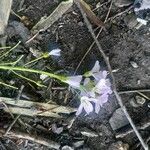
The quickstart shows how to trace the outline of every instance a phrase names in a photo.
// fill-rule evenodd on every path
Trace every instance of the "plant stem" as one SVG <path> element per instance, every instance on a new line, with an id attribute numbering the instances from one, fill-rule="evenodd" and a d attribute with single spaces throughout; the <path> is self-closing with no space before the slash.
<path id="1" fill-rule="evenodd" d="M 148 146 L 144 141 L 142 137 L 137 129 L 128 112 L 122 101 L 122 99 L 117 91 L 116 84 L 116 82 L 111 68 L 110 63 L 108 58 L 104 52 L 94 32 L 91 24 L 87 18 L 87 17 L 84 11 L 80 5 L 80 0 L 74 0 L 75 3 L 78 7 L 83 17 L 85 22 L 88 29 L 91 34 L 91 35 L 95 42 L 101 54 L 102 55 L 107 66 L 111 76 L 113 84 L 113 91 L 120 106 L 128 120 L 134 131 L 140 142 L 144 149 L 145 150 L 149 150 Z"/>
<path id="2" fill-rule="evenodd" d="M 21 42 L 20 40 L 16 45 L 6 52 L 7 53 L 2 54 L 2 56 L 0 56 L 0 59 L 7 55 L 18 46 Z"/>
<path id="3" fill-rule="evenodd" d="M 43 54 L 42 56 L 30 61 L 30 62 L 27 63 L 23 66 L 26 66 L 34 62 L 38 62 L 37 61 L 44 58 Z"/>
<path id="4" fill-rule="evenodd" d="M 16 87 L 11 85 L 5 84 L 7 83 L 0 82 L 0 85 L 3 85 L 10 88 L 15 89 L 19 89 Z"/>
<path id="5" fill-rule="evenodd" d="M 17 71 L 28 72 L 32 73 L 43 74 L 49 76 L 49 77 L 57 79 L 63 82 L 65 82 L 67 79 L 68 78 L 60 75 L 58 75 L 51 73 L 39 70 L 32 69 L 21 67 L 6 66 L 4 66 L 0 65 L 0 69 L 5 70 L 10 70 Z"/>

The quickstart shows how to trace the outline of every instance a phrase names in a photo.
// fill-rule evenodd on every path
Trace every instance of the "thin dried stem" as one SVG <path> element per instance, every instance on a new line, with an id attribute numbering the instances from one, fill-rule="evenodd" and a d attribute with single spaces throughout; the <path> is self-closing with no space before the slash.
<path id="1" fill-rule="evenodd" d="M 18 119 L 21 115 L 18 115 L 13 121 L 8 128 L 5 133 L 4 135 L 5 137 L 14 125 Z"/>
<path id="2" fill-rule="evenodd" d="M 119 94 L 126 94 L 131 93 L 144 92 L 150 92 L 150 89 L 138 89 L 140 90 L 136 89 L 138 90 L 131 90 L 123 91 L 119 91 Z"/>
<path id="3" fill-rule="evenodd" d="M 82 58 L 75 70 L 74 75 L 75 75 L 77 71 L 86 57 L 93 47 L 95 43 L 95 41 L 93 41 L 93 42 L 88 49 Z M 112 0 L 108 11 L 106 17 L 104 21 L 104 23 L 106 23 L 110 13 L 113 1 Z M 99 37 L 103 29 L 102 27 L 101 27 L 96 37 L 97 39 Z M 99 28 L 99 27 L 98 26 L 98 28 Z"/>
<path id="4" fill-rule="evenodd" d="M 12 130 L 9 132 L 7 133 L 9 134 L 3 135 L 4 137 L 13 138 L 17 138 L 17 139 L 19 138 L 32 141 L 37 143 L 40 144 L 44 145 L 52 149 L 59 149 L 60 145 L 57 143 L 48 139 L 38 136 L 32 134 L 32 136 L 30 133 L 30 135 L 26 133 L 17 131 L 18 130 Z M 0 129 L 0 133 L 3 134 L 6 132 L 4 129 Z"/>
<path id="5" fill-rule="evenodd" d="M 115 79 L 110 65 L 108 57 L 106 56 L 97 38 L 96 37 L 96 36 L 92 28 L 92 26 L 87 18 L 87 17 L 82 8 L 80 5 L 81 4 L 77 1 L 75 1 L 75 2 L 80 10 L 81 13 L 83 17 L 88 29 L 92 36 L 100 52 L 104 59 L 110 73 L 112 80 L 113 91 L 120 106 L 127 118 L 134 131 L 136 134 L 136 135 L 141 143 L 141 144 L 145 150 L 148 150 L 149 149 L 147 144 L 144 141 L 136 127 L 129 114 L 127 111 L 126 107 L 124 106 L 121 98 L 118 92 L 117 91 Z"/>
<path id="6" fill-rule="evenodd" d="M 107 19 L 107 15 L 108 17 L 111 9 L 112 2 L 110 6 L 110 7 L 106 16 L 104 23 L 108 22 L 112 20 L 121 15 L 122 15 L 130 10 L 132 10 L 130 9 L 134 7 L 132 6 L 131 6 L 125 10 L 119 13 L 112 17 L 108 18 Z M 88 49 L 82 58 L 75 70 L 74 74 L 76 74 L 77 71 L 86 57 L 88 54 L 92 49 L 95 43 L 95 41 L 93 41 L 93 42 Z M 98 38 L 103 29 L 104 28 L 97 27 L 95 30 L 96 31 L 100 28 L 100 29 L 96 37 Z M 112 1 L 113 3 L 113 0 Z"/>

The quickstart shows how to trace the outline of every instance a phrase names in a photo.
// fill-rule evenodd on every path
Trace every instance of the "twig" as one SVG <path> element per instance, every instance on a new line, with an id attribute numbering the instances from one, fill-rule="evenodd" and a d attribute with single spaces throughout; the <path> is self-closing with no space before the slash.
<path id="1" fill-rule="evenodd" d="M 21 20 L 23 18 L 20 16 L 11 9 L 11 13 L 17 17 Z"/>
<path id="2" fill-rule="evenodd" d="M 6 131 L 4 135 L 5 136 L 6 136 L 13 126 L 21 115 L 18 115 L 10 125 Z"/>
<path id="3" fill-rule="evenodd" d="M 16 45 L 9 50 L 7 52 L 0 56 L 0 60 L 1 59 L 5 56 L 7 55 L 18 46 L 21 42 L 20 40 Z"/>
<path id="4" fill-rule="evenodd" d="M 119 138 L 123 138 L 128 135 L 134 132 L 133 129 L 130 129 L 130 130 L 116 134 L 116 136 L 114 137 Z M 139 126 L 136 127 L 140 130 L 145 130 L 145 129 L 150 127 L 150 121 L 147 122 Z"/>
<path id="5" fill-rule="evenodd" d="M 134 7 L 132 5 L 123 11 L 117 14 L 112 17 L 111 17 L 107 20 L 110 21 L 114 19 L 119 16 L 120 16 L 125 13 L 132 9 Z"/>
<path id="6" fill-rule="evenodd" d="M 129 122 L 137 136 L 142 145 L 145 150 L 148 150 L 149 149 L 147 144 L 144 141 L 137 129 L 130 116 L 128 112 L 127 111 L 126 107 L 124 106 L 121 98 L 117 91 L 116 86 L 115 78 L 114 77 L 109 61 L 108 57 L 107 57 L 103 51 L 103 50 L 92 28 L 92 26 L 87 18 L 87 17 L 80 5 L 78 1 L 75 1 L 75 2 L 80 10 L 81 13 L 83 17 L 88 29 L 92 36 L 98 48 L 104 59 L 110 73 L 112 80 L 113 91 L 119 104 L 126 116 Z"/>
<path id="7" fill-rule="evenodd" d="M 99 6 L 98 7 L 93 9 L 92 11 L 95 11 L 104 5 L 108 4 L 111 0 L 107 0 L 109 1 L 103 3 Z"/>
<path id="8" fill-rule="evenodd" d="M 3 143 L 0 141 L 0 144 L 2 148 L 2 150 L 7 150 Z"/>
<path id="9" fill-rule="evenodd" d="M 88 49 L 82 58 L 75 70 L 74 74 L 74 76 L 81 65 L 85 58 L 91 50 L 93 47 L 95 43 L 95 41 L 93 41 L 93 42 Z M 111 0 L 111 3 L 108 11 L 106 17 L 104 21 L 104 23 L 106 23 L 110 13 L 113 1 L 114 0 Z M 101 27 L 96 37 L 97 38 L 98 38 L 103 29 L 102 27 Z M 98 28 L 99 28 L 99 27 L 98 26 Z"/>
<path id="10" fill-rule="evenodd" d="M 133 93 L 137 93 L 143 97 L 148 100 L 150 100 L 150 98 L 144 94 L 142 93 L 145 92 L 150 92 L 150 90 L 148 89 L 144 89 L 146 90 L 138 90 L 124 91 L 117 92 L 120 94 L 124 94 Z"/>
<path id="11" fill-rule="evenodd" d="M 40 135 L 37 136 L 33 135 L 29 135 L 29 134 L 17 131 L 13 131 L 15 130 L 11 131 L 6 135 L 2 135 L 5 137 L 12 138 L 19 138 L 29 140 L 35 142 L 39 144 L 41 144 L 53 149 L 59 149 L 60 145 L 60 144 L 57 143 L 48 139 L 46 139 L 42 137 L 38 136 Z M 4 134 L 5 132 L 5 130 L 4 129 L 0 129 L 0 133 Z"/>
<path id="12" fill-rule="evenodd" d="M 143 97 L 148 100 L 150 100 L 150 98 L 144 94 L 140 92 L 136 92 Z"/>
<path id="13" fill-rule="evenodd" d="M 44 31 L 42 29 L 40 30 L 28 40 L 24 43 L 27 44 L 29 43 L 37 37 L 41 31 Z"/>
<path id="14" fill-rule="evenodd" d="M 19 89 L 17 87 L 7 84 L 3 82 L 0 82 L 0 85 L 3 85 L 10 88 L 15 89 Z"/>
<path id="15" fill-rule="evenodd" d="M 140 89 L 142 90 L 138 89 L 140 90 L 131 90 L 123 91 L 119 91 L 119 94 L 126 94 L 131 93 L 144 92 L 150 92 L 150 89 Z"/>
<path id="16" fill-rule="evenodd" d="M 25 86 L 23 85 L 21 85 L 20 89 L 17 96 L 16 100 L 20 100 L 21 95 Z"/>
<path id="17" fill-rule="evenodd" d="M 10 125 L 9 127 L 6 131 L 4 135 L 7 135 L 8 133 L 16 122 L 19 118 L 21 115 L 18 115 Z M 19 100 L 21 96 L 22 92 L 24 88 L 24 85 L 22 85 L 18 93 L 16 100 Z"/>
<path id="18" fill-rule="evenodd" d="M 76 74 L 77 71 L 86 57 L 93 47 L 95 43 L 95 40 L 88 49 L 82 58 L 75 70 L 74 74 Z M 108 22 L 123 14 L 129 11 L 130 10 L 132 10 L 130 9 L 134 7 L 132 6 L 130 6 L 130 7 L 120 13 L 119 13 L 114 16 L 104 20 L 107 20 L 105 21 L 104 22 L 104 23 Z M 98 38 L 101 32 L 102 32 L 102 28 L 101 28 L 98 33 L 96 37 Z M 97 27 L 96 30 L 97 30 L 101 27 Z M 107 15 L 106 16 L 107 18 Z"/>

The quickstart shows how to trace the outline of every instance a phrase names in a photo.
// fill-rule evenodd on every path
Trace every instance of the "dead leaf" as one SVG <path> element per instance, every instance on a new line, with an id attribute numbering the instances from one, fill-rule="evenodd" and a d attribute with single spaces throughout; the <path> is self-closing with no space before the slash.
<path id="1" fill-rule="evenodd" d="M 0 35 L 3 34 L 4 34 L 5 28 L 7 25 L 8 20 L 10 13 L 12 2 L 12 0 L 0 0 Z"/>
<path id="2" fill-rule="evenodd" d="M 75 0 L 80 3 L 80 5 L 85 13 L 86 13 L 87 16 L 90 20 L 92 22 L 96 25 L 99 26 L 104 27 L 105 25 L 93 12 L 88 4 L 83 0 Z"/>
<path id="3" fill-rule="evenodd" d="M 61 18 L 64 13 L 73 5 L 73 0 L 68 0 L 66 1 L 62 1 L 54 11 L 47 17 L 46 18 L 42 17 L 40 21 L 32 28 L 32 32 L 38 32 L 40 30 L 46 30 L 48 28 L 55 22 L 60 18 Z"/>
<path id="4" fill-rule="evenodd" d="M 53 104 L 44 103 L 34 102 L 33 100 L 31 101 L 23 100 L 19 100 L 17 101 L 11 98 L 1 97 L 0 98 L 0 102 L 1 102 L 5 103 L 8 107 L 8 109 L 6 108 L 4 108 L 4 111 L 9 112 L 9 111 L 14 114 L 19 114 L 27 116 L 39 116 L 52 117 L 61 118 L 61 115 L 60 117 L 59 113 L 64 114 L 69 114 L 76 111 L 76 109 L 69 107 Z"/>

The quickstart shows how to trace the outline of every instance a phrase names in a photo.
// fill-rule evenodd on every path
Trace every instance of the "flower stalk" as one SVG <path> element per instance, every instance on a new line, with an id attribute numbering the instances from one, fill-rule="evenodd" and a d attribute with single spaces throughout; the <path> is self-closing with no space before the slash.
<path id="1" fill-rule="evenodd" d="M 21 67 L 6 66 L 0 65 L 0 69 L 3 70 L 10 70 L 17 71 L 28 72 L 32 73 L 43 74 L 49 76 L 50 78 L 54 78 L 66 83 L 67 77 L 60 75 L 58 75 L 51 73 L 39 70 L 32 69 Z"/>

